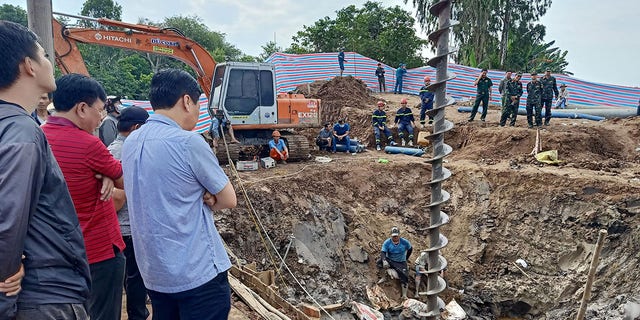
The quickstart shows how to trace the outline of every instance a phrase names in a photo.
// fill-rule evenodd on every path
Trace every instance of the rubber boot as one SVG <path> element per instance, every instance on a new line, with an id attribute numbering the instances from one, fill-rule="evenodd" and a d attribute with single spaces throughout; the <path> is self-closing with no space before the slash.
<path id="1" fill-rule="evenodd" d="M 409 284 L 403 284 L 401 285 L 402 293 L 402 299 L 404 300 L 408 299 L 407 295 L 408 285 Z"/>

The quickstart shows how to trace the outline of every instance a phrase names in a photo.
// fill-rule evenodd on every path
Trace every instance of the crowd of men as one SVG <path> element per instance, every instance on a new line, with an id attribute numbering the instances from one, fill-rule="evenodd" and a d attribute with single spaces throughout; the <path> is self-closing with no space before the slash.
<path id="1" fill-rule="evenodd" d="M 212 211 L 235 207 L 237 201 L 234 189 L 209 146 L 201 136 L 191 131 L 198 121 L 200 92 L 196 80 L 186 72 L 175 69 L 161 70 L 151 79 L 150 102 L 155 114 L 150 116 L 143 108 L 131 107 L 121 110 L 116 97 L 107 97 L 101 84 L 92 78 L 77 74 L 63 75 L 55 81 L 52 64 L 34 33 L 16 23 L 0 21 L 0 43 L 4 57 L 0 62 L 0 203 L 2 217 L 0 224 L 0 319 L 120 319 L 123 283 L 127 294 L 127 312 L 130 319 L 147 319 L 146 296 L 150 298 L 155 319 L 225 319 L 230 311 L 230 288 L 226 274 L 231 264 L 214 224 Z M 55 113 L 49 115 L 45 107 L 52 99 Z M 105 120 L 105 105 L 115 124 Z"/>

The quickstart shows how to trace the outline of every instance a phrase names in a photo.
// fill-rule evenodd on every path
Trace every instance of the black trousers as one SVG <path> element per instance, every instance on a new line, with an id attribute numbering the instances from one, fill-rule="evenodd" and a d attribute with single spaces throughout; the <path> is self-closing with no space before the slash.
<path id="1" fill-rule="evenodd" d="M 131 236 L 123 236 L 126 247 L 124 251 L 124 255 L 126 260 L 125 278 L 124 285 L 127 298 L 126 301 L 126 307 L 128 319 L 133 320 L 143 320 L 147 319 L 149 312 L 146 306 L 147 291 L 144 285 L 142 277 L 139 271 L 135 257 L 135 253 L 132 241 Z"/>
<path id="2" fill-rule="evenodd" d="M 90 264 L 90 270 L 92 283 L 90 296 L 88 302 L 88 309 L 91 320 L 119 320 L 121 315 L 122 295 L 123 283 L 125 268 L 125 258 L 122 252 L 118 251 L 114 258 L 99 262 Z"/>

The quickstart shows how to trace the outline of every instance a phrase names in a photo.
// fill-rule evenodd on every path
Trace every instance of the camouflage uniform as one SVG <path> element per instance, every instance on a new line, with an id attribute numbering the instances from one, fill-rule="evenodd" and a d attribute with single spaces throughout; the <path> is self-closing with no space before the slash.
<path id="1" fill-rule="evenodd" d="M 504 91 L 504 96 L 507 102 L 504 105 L 502 109 L 502 113 L 500 122 L 500 126 L 504 126 L 506 124 L 506 120 L 511 117 L 510 126 L 514 126 L 515 125 L 518 112 L 520 98 L 523 93 L 522 83 L 514 78 L 508 82 Z"/>
<path id="2" fill-rule="evenodd" d="M 545 109 L 545 120 L 544 124 L 548 125 L 551 118 L 551 113 L 552 101 L 555 95 L 556 99 L 560 93 L 557 88 L 556 81 L 555 77 L 550 76 L 548 78 L 543 76 L 540 80 L 543 86 L 542 99 L 542 105 Z"/>
<path id="3" fill-rule="evenodd" d="M 486 117 L 488 108 L 489 97 L 490 93 L 490 89 L 493 84 L 490 78 L 486 77 L 482 77 L 484 78 L 479 79 L 477 85 L 477 93 L 475 101 L 470 116 L 469 121 L 473 121 L 478 109 L 481 102 L 483 106 L 483 110 L 481 114 L 481 120 L 484 121 Z"/>
<path id="4" fill-rule="evenodd" d="M 508 97 L 507 91 L 507 87 L 508 83 L 512 81 L 514 79 L 505 77 L 500 81 L 499 85 L 498 90 L 501 95 L 501 105 L 503 109 L 508 105 L 509 98 L 508 100 L 507 95 Z"/>
<path id="5" fill-rule="evenodd" d="M 534 126 L 532 120 L 533 116 L 533 112 L 535 109 L 535 120 L 536 126 L 542 126 L 541 111 L 542 106 L 541 103 L 543 87 L 542 82 L 535 80 L 537 81 L 532 81 L 527 84 L 527 92 L 528 94 L 526 107 L 527 115 L 527 121 L 530 128 Z"/>

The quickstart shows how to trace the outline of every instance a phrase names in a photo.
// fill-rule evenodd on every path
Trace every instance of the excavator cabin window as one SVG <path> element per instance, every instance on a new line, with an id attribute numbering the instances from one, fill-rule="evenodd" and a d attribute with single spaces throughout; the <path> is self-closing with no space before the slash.
<path id="1" fill-rule="evenodd" d="M 251 115 L 258 106 L 270 106 L 274 105 L 273 77 L 270 70 L 252 70 L 232 69 L 229 73 L 229 84 L 226 92 L 225 105 L 225 109 L 232 115 Z"/>

